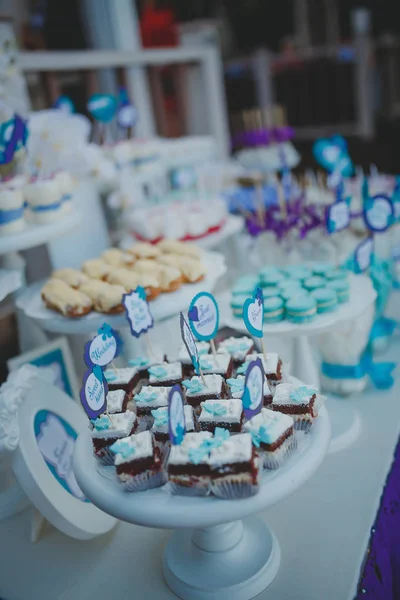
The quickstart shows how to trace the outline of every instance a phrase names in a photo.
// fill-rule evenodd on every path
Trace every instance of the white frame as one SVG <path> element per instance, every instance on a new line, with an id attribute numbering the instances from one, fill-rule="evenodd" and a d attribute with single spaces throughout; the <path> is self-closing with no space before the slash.
<path id="1" fill-rule="evenodd" d="M 63 358 L 66 371 L 69 382 L 73 395 L 74 400 L 79 401 L 79 386 L 70 348 L 66 337 L 60 336 L 52 341 L 38 347 L 30 351 L 23 353 L 18 356 L 12 358 L 7 361 L 7 366 L 10 372 L 15 370 L 24 364 L 32 364 L 31 361 L 58 349 L 60 350 Z"/>

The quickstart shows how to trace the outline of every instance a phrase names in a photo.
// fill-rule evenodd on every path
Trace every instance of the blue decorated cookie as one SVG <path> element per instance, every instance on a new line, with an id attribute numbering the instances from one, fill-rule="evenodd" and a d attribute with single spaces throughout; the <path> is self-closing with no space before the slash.
<path id="1" fill-rule="evenodd" d="M 336 292 L 330 288 L 325 287 L 314 290 L 310 295 L 316 300 L 317 304 L 317 313 L 324 313 L 334 311 L 337 307 L 338 302 Z"/>
<path id="2" fill-rule="evenodd" d="M 350 292 L 350 288 L 349 284 L 346 280 L 340 279 L 336 279 L 328 282 L 327 287 L 335 291 L 337 295 L 337 299 L 339 303 L 343 303 L 349 301 Z"/>
<path id="3" fill-rule="evenodd" d="M 331 271 L 332 269 L 332 264 L 324 262 L 315 262 L 310 265 L 311 270 L 312 268 L 313 275 L 320 276 L 325 276 L 327 272 Z"/>
<path id="4" fill-rule="evenodd" d="M 260 283 L 262 288 L 265 288 L 273 286 L 274 287 L 278 285 L 279 283 L 285 279 L 285 277 L 281 272 L 277 271 L 273 271 L 267 272 L 269 271 L 265 272 L 262 272 L 262 274 L 260 274 Z"/>
<path id="5" fill-rule="evenodd" d="M 314 276 L 307 278 L 303 283 L 304 288 L 309 291 L 312 291 L 319 288 L 325 287 L 326 283 L 326 280 L 322 277 L 317 276 Z"/>
<path id="6" fill-rule="evenodd" d="M 264 299 L 264 323 L 273 323 L 278 322 L 284 319 L 284 304 L 283 300 L 279 297 L 270 297 Z"/>
<path id="7" fill-rule="evenodd" d="M 310 321 L 316 316 L 317 308 L 317 304 L 315 299 L 309 295 L 303 295 L 297 297 L 291 298 L 286 304 L 286 313 L 287 319 L 294 323 L 305 323 Z"/>
<path id="8" fill-rule="evenodd" d="M 330 269 L 330 270 L 326 272 L 325 276 L 328 281 L 341 280 L 347 280 L 347 272 L 343 269 L 338 268 L 340 269 Z"/>

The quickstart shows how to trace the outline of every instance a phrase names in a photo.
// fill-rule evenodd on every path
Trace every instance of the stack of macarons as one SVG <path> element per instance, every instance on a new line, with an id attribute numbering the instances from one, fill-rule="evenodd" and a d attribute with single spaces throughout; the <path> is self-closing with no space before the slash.
<path id="1" fill-rule="evenodd" d="M 350 288 L 346 271 L 324 262 L 317 262 L 298 265 L 291 265 L 285 268 L 269 266 L 261 270 L 258 275 L 250 275 L 242 277 L 236 281 L 232 290 L 231 307 L 235 317 L 242 318 L 243 305 L 246 299 L 252 295 L 257 286 L 262 287 L 264 298 L 264 323 L 274 323 L 286 319 L 295 323 L 303 323 L 311 321 L 316 315 L 334 311 L 341 304 L 349 300 Z"/>

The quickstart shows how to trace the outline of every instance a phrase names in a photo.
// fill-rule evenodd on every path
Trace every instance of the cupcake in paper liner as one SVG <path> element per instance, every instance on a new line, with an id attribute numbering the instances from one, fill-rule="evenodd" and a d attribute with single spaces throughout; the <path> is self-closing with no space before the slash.
<path id="1" fill-rule="evenodd" d="M 134 433 L 137 429 L 137 421 L 136 414 L 127 410 L 126 412 L 114 414 L 111 417 L 104 414 L 92 421 L 92 426 L 91 435 L 94 455 L 103 465 L 114 465 L 114 454 L 111 450 L 112 445 L 118 440 L 126 437 Z"/>
<path id="2" fill-rule="evenodd" d="M 365 388 L 367 381 L 367 374 L 357 378 L 340 377 L 335 374 L 340 372 L 340 367 L 353 367 L 359 365 L 364 351 L 368 343 L 369 336 L 374 317 L 375 308 L 372 303 L 361 315 L 349 321 L 338 323 L 335 328 L 326 333 L 322 334 L 318 337 L 318 345 L 322 355 L 323 362 L 327 367 L 322 366 L 321 383 L 322 389 L 332 393 L 344 396 L 354 393 L 360 392 Z M 335 377 L 331 376 L 332 371 L 330 367 L 334 365 Z"/>
<path id="3" fill-rule="evenodd" d="M 293 418 L 289 415 L 263 408 L 260 412 L 250 419 L 244 426 L 244 431 L 251 435 L 253 444 L 257 449 L 265 469 L 275 469 L 279 468 L 297 447 L 297 441 L 295 437 Z"/>
<path id="4" fill-rule="evenodd" d="M 163 463 L 160 451 L 155 445 L 150 431 L 144 431 L 118 440 L 110 447 L 110 451 L 114 454 L 114 461 L 117 476 L 124 490 L 131 492 L 138 492 L 162 486 L 166 481 L 166 476 L 163 467 Z"/>
<path id="5" fill-rule="evenodd" d="M 169 483 L 168 485 L 170 492 L 177 495 L 194 496 L 205 496 L 209 494 L 210 488 L 210 473 L 209 463 L 210 445 L 213 439 L 212 433 L 205 431 L 199 432 L 189 432 L 184 435 L 180 444 L 172 444 L 167 463 L 168 479 Z"/>

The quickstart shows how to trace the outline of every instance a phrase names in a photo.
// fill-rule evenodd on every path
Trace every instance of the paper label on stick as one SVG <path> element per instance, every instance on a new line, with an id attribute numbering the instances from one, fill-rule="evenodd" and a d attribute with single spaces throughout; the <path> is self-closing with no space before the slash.
<path id="1" fill-rule="evenodd" d="M 186 430 L 184 411 L 184 401 L 182 389 L 179 385 L 174 385 L 171 389 L 168 398 L 168 411 L 169 433 L 170 440 L 173 445 L 178 445 L 182 443 Z"/>
<path id="2" fill-rule="evenodd" d="M 136 290 L 124 295 L 122 301 L 126 311 L 126 315 L 129 323 L 132 335 L 139 338 L 141 334 L 145 333 L 154 326 L 154 321 L 146 298 L 146 294 L 144 288 L 139 286 Z"/>
<path id="3" fill-rule="evenodd" d="M 363 215 L 364 213 L 364 219 L 367 226 L 370 230 L 378 233 L 386 231 L 393 223 L 394 219 L 394 211 L 393 204 L 389 197 L 384 195 L 377 195 L 369 198 L 365 201 Z"/>
<path id="4" fill-rule="evenodd" d="M 250 418 L 259 413 L 263 405 L 265 375 L 261 360 L 259 357 L 255 361 L 251 362 L 247 370 L 242 398 L 243 406 L 246 418 Z"/>
<path id="5" fill-rule="evenodd" d="M 90 369 L 84 374 L 83 383 L 80 393 L 81 402 L 85 411 L 90 419 L 95 419 L 106 411 L 107 407 L 106 397 L 108 392 L 108 386 L 102 369 L 99 365 L 95 365 L 92 369 Z"/>
<path id="6" fill-rule="evenodd" d="M 261 288 L 257 287 L 254 292 L 253 296 L 245 301 L 243 307 L 243 319 L 246 326 L 251 335 L 259 338 L 263 337 L 264 304 L 263 294 Z"/>
<path id="7" fill-rule="evenodd" d="M 184 317 L 183 313 L 181 311 L 180 316 L 180 320 L 181 336 L 184 344 L 187 350 L 197 375 L 201 374 L 199 364 L 200 360 L 197 346 L 192 332 L 189 326 Z"/>
<path id="8" fill-rule="evenodd" d="M 86 364 L 89 368 L 95 365 L 98 365 L 104 367 L 114 360 L 114 358 L 120 354 L 121 350 L 121 341 L 118 333 L 111 328 L 107 323 L 104 323 L 102 327 L 98 331 L 98 335 L 86 344 L 85 347 L 84 359 Z"/>
<path id="9" fill-rule="evenodd" d="M 213 295 L 207 292 L 201 292 L 194 297 L 191 302 L 188 313 L 189 323 L 193 333 L 200 341 L 208 341 L 214 338 L 217 334 L 219 323 L 219 312 L 218 305 Z"/>
<path id="10" fill-rule="evenodd" d="M 326 223 L 327 233 L 332 234 L 338 232 L 348 227 L 350 223 L 350 212 L 348 204 L 344 201 L 341 201 L 334 204 L 327 208 L 326 219 Z"/>

